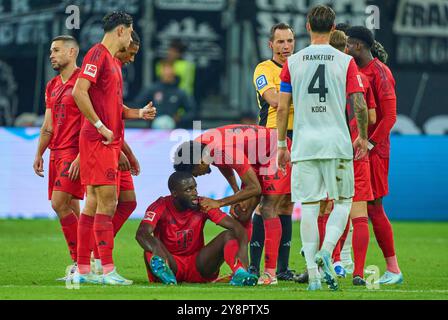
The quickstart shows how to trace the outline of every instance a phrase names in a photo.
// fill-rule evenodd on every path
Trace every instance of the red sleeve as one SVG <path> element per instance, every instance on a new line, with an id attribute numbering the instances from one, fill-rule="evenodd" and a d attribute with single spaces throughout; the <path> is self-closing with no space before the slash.
<path id="1" fill-rule="evenodd" d="M 236 171 L 240 178 L 251 168 L 249 161 L 243 152 L 238 150 L 234 150 L 234 157 L 226 154 L 223 150 L 215 150 L 214 157 L 214 165 L 219 168 L 230 168 Z"/>
<path id="2" fill-rule="evenodd" d="M 94 84 L 96 83 L 102 68 L 102 64 L 104 63 L 104 49 L 98 47 L 94 47 L 89 50 L 84 59 L 79 76 L 79 78 L 83 78 L 89 81 Z"/>
<path id="3" fill-rule="evenodd" d="M 368 109 L 375 109 L 376 107 L 375 99 L 374 96 L 373 91 L 370 85 L 368 84 L 367 83 L 366 90 L 366 101 Z"/>
<path id="4" fill-rule="evenodd" d="M 147 208 L 145 215 L 141 223 L 149 224 L 155 228 L 158 222 L 166 208 L 165 202 L 163 198 L 161 197 Z"/>
<path id="5" fill-rule="evenodd" d="M 280 74 L 280 78 L 282 82 L 291 84 L 291 78 L 288 63 L 288 61 L 286 61 L 283 65 L 282 70 Z"/>
<path id="6" fill-rule="evenodd" d="M 389 100 L 396 100 L 395 87 L 395 81 L 388 69 L 379 67 L 381 68 L 376 69 L 375 83 L 375 87 L 377 92 L 378 104 L 381 104 L 382 101 Z"/>
<path id="7" fill-rule="evenodd" d="M 45 94 L 45 98 L 46 108 L 51 109 L 52 107 L 52 106 L 49 101 L 49 98 L 51 94 L 52 81 L 51 81 L 49 82 L 48 82 L 46 87 Z"/>
<path id="8" fill-rule="evenodd" d="M 207 217 L 216 224 L 218 224 L 220 223 L 222 219 L 224 219 L 227 215 L 219 209 L 213 209 L 207 212 Z"/>
<path id="9" fill-rule="evenodd" d="M 378 107 L 381 109 L 382 118 L 379 122 L 374 132 L 369 139 L 370 140 L 377 144 L 381 142 L 389 136 L 392 129 L 396 121 L 396 99 L 390 99 L 381 101 Z"/>
<path id="10" fill-rule="evenodd" d="M 364 88 L 361 77 L 358 70 L 357 66 L 353 58 L 351 58 L 347 71 L 346 86 L 346 92 L 347 96 L 353 93 L 361 92 L 364 93 Z"/>

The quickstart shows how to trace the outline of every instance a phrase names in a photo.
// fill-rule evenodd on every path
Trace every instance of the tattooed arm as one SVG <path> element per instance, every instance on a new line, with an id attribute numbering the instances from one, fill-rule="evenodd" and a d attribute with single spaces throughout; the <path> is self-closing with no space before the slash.
<path id="1" fill-rule="evenodd" d="M 355 92 L 349 96 L 351 104 L 353 107 L 357 123 L 359 135 L 353 144 L 356 151 L 355 160 L 361 159 L 367 154 L 368 136 L 367 128 L 368 124 L 368 115 L 367 106 L 364 97 L 363 93 L 359 92 Z"/>

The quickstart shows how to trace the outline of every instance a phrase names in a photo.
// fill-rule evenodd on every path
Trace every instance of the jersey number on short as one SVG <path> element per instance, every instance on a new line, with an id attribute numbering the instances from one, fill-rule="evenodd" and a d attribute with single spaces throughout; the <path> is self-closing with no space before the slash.
<path id="1" fill-rule="evenodd" d="M 311 94 L 319 94 L 319 102 L 323 103 L 326 102 L 326 96 L 328 93 L 328 89 L 325 84 L 325 66 L 324 64 L 320 64 L 317 69 L 312 79 L 308 88 L 308 93 Z M 317 89 L 316 86 L 316 82 L 317 84 Z"/>

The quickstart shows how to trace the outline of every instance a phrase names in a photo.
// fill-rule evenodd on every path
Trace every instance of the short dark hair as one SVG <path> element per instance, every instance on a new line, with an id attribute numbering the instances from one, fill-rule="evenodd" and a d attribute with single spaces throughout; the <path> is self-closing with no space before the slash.
<path id="1" fill-rule="evenodd" d="M 342 32 L 346 33 L 347 29 L 351 27 L 350 26 L 348 23 L 338 23 L 337 25 L 336 23 L 335 30 L 343 31 Z"/>
<path id="2" fill-rule="evenodd" d="M 176 172 L 180 171 L 185 172 L 192 173 L 196 165 L 198 165 L 201 163 L 203 152 L 206 146 L 205 144 L 193 140 L 182 143 L 175 152 L 174 159 L 174 169 Z M 185 151 L 188 152 L 188 159 L 184 159 L 184 156 L 187 156 L 183 154 Z"/>
<path id="3" fill-rule="evenodd" d="M 102 21 L 103 23 L 103 28 L 106 33 L 111 31 L 115 29 L 117 27 L 121 25 L 125 25 L 128 29 L 133 23 L 133 18 L 127 13 L 123 11 L 115 11 L 111 13 L 109 13 L 104 17 Z"/>
<path id="4" fill-rule="evenodd" d="M 194 178 L 192 174 L 188 172 L 178 171 L 180 172 L 175 172 L 172 174 L 171 175 L 168 180 L 168 187 L 170 191 L 174 191 L 181 181 L 188 179 Z"/>
<path id="5" fill-rule="evenodd" d="M 137 45 L 135 46 L 140 46 L 141 42 L 141 40 L 139 36 L 135 30 L 133 30 L 131 36 L 132 40 L 132 44 Z"/>
<path id="6" fill-rule="evenodd" d="M 290 29 L 294 36 L 294 34 L 295 34 L 293 29 L 289 24 L 282 22 L 280 23 L 275 24 L 271 27 L 270 34 L 270 41 L 273 41 L 274 39 L 276 29 L 277 30 L 286 30 Z"/>
<path id="7" fill-rule="evenodd" d="M 52 42 L 57 41 L 70 42 L 74 43 L 79 49 L 79 45 L 78 42 L 73 36 L 69 35 L 61 35 L 54 37 L 52 40 Z"/>
<path id="8" fill-rule="evenodd" d="M 373 46 L 371 47 L 371 51 L 372 55 L 374 58 L 378 58 L 382 63 L 386 64 L 388 60 L 388 54 L 387 52 L 381 43 L 375 40 Z"/>
<path id="9" fill-rule="evenodd" d="M 348 37 L 356 39 L 360 41 L 365 44 L 366 47 L 370 50 L 374 43 L 374 37 L 371 31 L 367 28 L 363 26 L 354 26 L 347 29 L 346 34 Z"/>
<path id="10" fill-rule="evenodd" d="M 332 8 L 328 6 L 322 5 L 317 5 L 310 10 L 307 16 L 307 21 L 308 21 L 313 32 L 322 33 L 326 33 L 330 32 L 334 24 L 336 15 Z"/>

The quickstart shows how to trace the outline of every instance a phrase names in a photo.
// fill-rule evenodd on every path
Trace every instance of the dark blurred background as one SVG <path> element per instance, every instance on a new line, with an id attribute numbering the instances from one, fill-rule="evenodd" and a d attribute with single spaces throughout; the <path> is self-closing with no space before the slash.
<path id="1" fill-rule="evenodd" d="M 389 54 L 389 64 L 396 78 L 399 116 L 394 131 L 404 134 L 447 134 L 448 127 L 448 1 L 432 0 L 399 0 L 395 1 L 341 0 L 330 1 L 282 0 L 94 0 L 65 1 L 49 0 L 0 0 L 0 126 L 40 125 L 44 111 L 44 91 L 46 82 L 56 74 L 51 68 L 48 57 L 51 38 L 61 34 L 73 34 L 81 43 L 80 65 L 85 52 L 102 37 L 101 19 L 109 11 L 124 9 L 134 17 L 135 29 L 143 40 L 135 64 L 125 67 L 125 101 L 130 103 L 160 80 L 160 69 L 156 72 L 158 63 L 167 58 L 169 46 L 176 42 L 188 71 L 183 71 L 189 79 L 182 86 L 189 99 L 189 106 L 184 108 L 190 119 L 200 119 L 204 128 L 231 122 L 256 120 L 258 113 L 255 90 L 252 81 L 254 68 L 260 61 L 272 57 L 267 44 L 270 27 L 275 23 L 283 21 L 293 26 L 297 36 L 296 51 L 306 46 L 309 40 L 305 28 L 306 13 L 311 6 L 320 3 L 331 4 L 337 13 L 337 22 L 347 22 L 353 25 L 365 24 L 368 16 L 365 9 L 370 5 L 376 5 L 380 11 L 380 28 L 374 32 Z M 67 30 L 66 22 L 72 12 L 65 13 L 70 4 L 80 8 L 80 30 Z M 130 122 L 133 127 L 148 127 L 146 123 Z"/>

